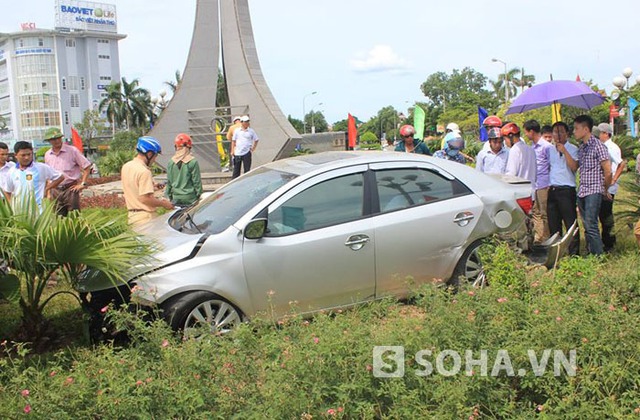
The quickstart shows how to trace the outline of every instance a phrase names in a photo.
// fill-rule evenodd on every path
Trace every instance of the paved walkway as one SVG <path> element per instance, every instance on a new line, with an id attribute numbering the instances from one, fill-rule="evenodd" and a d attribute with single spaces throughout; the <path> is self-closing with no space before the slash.
<path id="1" fill-rule="evenodd" d="M 203 184 L 203 189 L 205 192 L 214 191 L 231 180 L 231 173 L 227 172 L 221 172 L 217 173 L 203 173 L 201 176 Z M 119 195 L 123 193 L 121 181 L 116 181 L 87 187 L 82 193 L 85 196 L 94 196 L 114 193 Z M 162 174 L 154 177 L 154 182 L 160 184 L 166 183 L 166 175 Z"/>

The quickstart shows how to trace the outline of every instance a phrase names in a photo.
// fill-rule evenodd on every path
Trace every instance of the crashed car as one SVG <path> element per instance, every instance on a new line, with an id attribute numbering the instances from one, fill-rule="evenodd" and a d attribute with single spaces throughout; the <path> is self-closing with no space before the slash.
<path id="1" fill-rule="evenodd" d="M 389 296 L 404 298 L 413 286 L 428 282 L 481 284 L 485 279 L 478 251 L 485 237 L 524 231 L 525 220 L 532 206 L 530 182 L 519 178 L 489 176 L 459 163 L 414 154 L 373 152 L 327 152 L 280 160 L 259 167 L 224 186 L 192 208 L 182 209 L 155 219 L 140 230 L 141 234 L 155 241 L 159 247 L 154 264 L 137 268 L 130 281 L 138 302 L 153 308 L 158 308 L 172 328 L 186 332 L 204 326 L 216 331 L 227 331 L 244 320 L 267 310 L 279 317 L 290 312 L 293 301 L 298 312 L 305 313 L 342 308 Z M 109 291 L 110 284 L 89 279 L 81 287 L 97 297 Z"/>

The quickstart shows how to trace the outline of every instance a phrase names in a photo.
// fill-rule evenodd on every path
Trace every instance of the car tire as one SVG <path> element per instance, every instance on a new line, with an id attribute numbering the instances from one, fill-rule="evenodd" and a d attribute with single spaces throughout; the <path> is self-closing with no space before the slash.
<path id="1" fill-rule="evenodd" d="M 198 291 L 184 294 L 175 297 L 162 304 L 163 316 L 172 329 L 182 332 L 185 337 L 199 337 L 206 330 L 216 334 L 226 334 L 242 322 L 243 318 L 241 311 L 228 301 L 213 293 L 204 291 Z"/>
<path id="2" fill-rule="evenodd" d="M 467 248 L 458 262 L 451 278 L 447 284 L 456 288 L 462 286 L 469 286 L 479 288 L 484 287 L 488 285 L 481 257 L 479 251 L 485 242 L 484 238 L 475 241 Z"/>

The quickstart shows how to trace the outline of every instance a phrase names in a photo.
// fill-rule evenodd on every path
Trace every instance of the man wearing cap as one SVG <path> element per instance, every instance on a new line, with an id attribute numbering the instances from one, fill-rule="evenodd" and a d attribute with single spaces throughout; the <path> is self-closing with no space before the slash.
<path id="1" fill-rule="evenodd" d="M 599 219 L 601 226 L 603 243 L 605 252 L 611 251 L 615 244 L 616 238 L 613 232 L 614 225 L 613 208 L 613 201 L 619 187 L 618 180 L 626 166 L 626 161 L 622 159 L 621 150 L 617 144 L 612 140 L 613 131 L 611 125 L 607 123 L 602 123 L 597 126 L 599 133 L 599 140 L 604 144 L 608 151 L 611 163 L 612 183 L 607 192 L 610 196 L 604 195 L 600 208 Z"/>
<path id="2" fill-rule="evenodd" d="M 231 149 L 231 143 L 233 139 L 233 135 L 237 129 L 241 127 L 240 116 L 237 116 L 233 117 L 233 122 L 228 131 L 226 135 L 226 138 L 229 143 L 228 142 L 229 152 Z M 228 166 L 231 166 L 233 163 L 233 156 L 230 152 L 229 157 L 230 155 Z M 230 168 L 226 167 L 225 169 L 226 171 Z"/>
<path id="3" fill-rule="evenodd" d="M 461 131 L 458 124 L 454 122 L 448 123 L 445 129 L 445 135 L 453 132 L 454 133 L 461 135 Z M 441 150 L 444 150 L 446 146 L 446 142 L 444 137 L 441 142 Z"/>
<path id="4" fill-rule="evenodd" d="M 506 166 L 509 154 L 509 150 L 504 146 L 504 142 L 500 132 L 500 128 L 495 127 L 488 129 L 488 138 L 489 150 L 481 150 L 476 157 L 476 170 L 489 174 L 504 174 L 506 171 Z"/>
<path id="5" fill-rule="evenodd" d="M 241 127 L 235 130 L 233 136 L 231 146 L 231 155 L 233 158 L 233 173 L 232 178 L 234 179 L 240 176 L 241 166 L 241 163 L 244 168 L 244 174 L 250 170 L 252 161 L 252 154 L 257 147 L 259 139 L 255 131 L 249 127 L 250 121 L 249 117 L 247 115 L 243 115 L 240 119 Z"/>
<path id="6" fill-rule="evenodd" d="M 78 149 L 63 142 L 63 133 L 58 127 L 51 127 L 45 132 L 44 139 L 51 144 L 51 149 L 46 152 L 44 157 L 45 163 L 57 171 L 65 174 L 65 179 L 56 189 L 52 190 L 52 198 L 57 199 L 57 211 L 59 215 L 66 216 L 70 210 L 80 210 L 80 193 L 86 186 L 86 182 L 89 176 L 92 164 Z"/>

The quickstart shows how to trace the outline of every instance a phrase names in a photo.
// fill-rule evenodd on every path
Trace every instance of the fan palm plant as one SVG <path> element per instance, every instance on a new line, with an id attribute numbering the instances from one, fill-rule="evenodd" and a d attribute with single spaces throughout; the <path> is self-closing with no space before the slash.
<path id="1" fill-rule="evenodd" d="M 57 216 L 54 202 L 45 199 L 39 211 L 33 196 L 23 200 L 15 200 L 10 204 L 4 200 L 0 201 L 0 260 L 4 261 L 9 270 L 0 274 L 0 294 L 6 298 L 18 301 L 21 309 L 21 339 L 36 343 L 50 332 L 43 311 L 47 304 L 56 296 L 62 293 L 72 294 L 77 297 L 75 290 L 78 286 L 81 273 L 88 268 L 101 271 L 115 286 L 126 281 L 126 273 L 133 264 L 143 263 L 150 252 L 150 245 L 141 241 L 128 226 L 124 217 L 114 220 L 112 216 L 93 214 L 90 220 L 79 212 L 72 212 L 65 218 Z M 61 283 L 71 287 L 45 297 L 45 287 L 55 273 Z"/>

